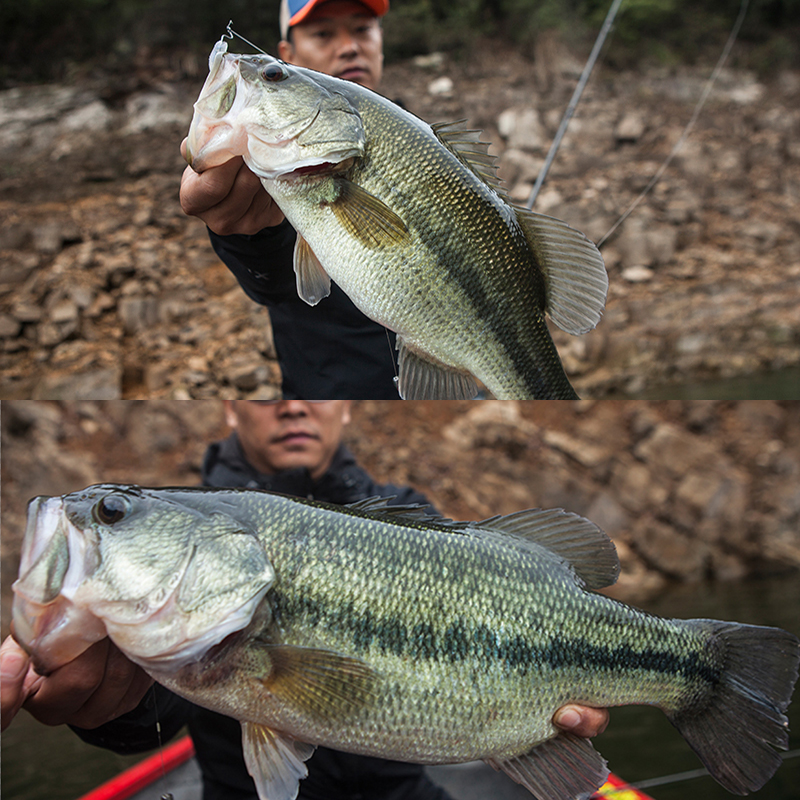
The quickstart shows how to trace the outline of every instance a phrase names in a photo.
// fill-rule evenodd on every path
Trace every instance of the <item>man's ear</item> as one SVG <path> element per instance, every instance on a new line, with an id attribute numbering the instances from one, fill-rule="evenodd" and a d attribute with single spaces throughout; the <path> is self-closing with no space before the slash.
<path id="1" fill-rule="evenodd" d="M 236 429 L 238 425 L 238 418 L 233 401 L 227 400 L 222 401 L 225 414 L 226 422 L 231 429 Z"/>
<path id="2" fill-rule="evenodd" d="M 286 40 L 281 40 L 278 44 L 278 55 L 281 60 L 288 63 L 293 63 L 294 49 L 292 43 Z"/>

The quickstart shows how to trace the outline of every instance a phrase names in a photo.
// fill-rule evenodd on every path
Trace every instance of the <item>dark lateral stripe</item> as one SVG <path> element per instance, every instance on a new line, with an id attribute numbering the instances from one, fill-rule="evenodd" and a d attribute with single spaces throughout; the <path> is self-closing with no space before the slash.
<path id="1" fill-rule="evenodd" d="M 615 645 L 598 645 L 583 639 L 555 635 L 544 645 L 529 642 L 520 636 L 502 638 L 485 625 L 470 626 L 460 619 L 442 630 L 427 622 L 420 622 L 410 628 L 398 617 L 377 617 L 369 611 L 359 613 L 350 603 L 331 608 L 311 598 L 297 598 L 275 593 L 273 597 L 275 619 L 279 624 L 306 623 L 313 627 L 320 625 L 345 638 L 351 638 L 357 653 L 376 645 L 382 652 L 414 659 L 453 663 L 470 658 L 481 664 L 502 663 L 508 668 L 525 674 L 531 669 L 546 665 L 553 669 L 579 668 L 616 671 L 641 670 L 702 680 L 713 685 L 719 682 L 721 670 L 698 652 L 682 654 L 650 647 L 638 649 L 626 643 Z"/>

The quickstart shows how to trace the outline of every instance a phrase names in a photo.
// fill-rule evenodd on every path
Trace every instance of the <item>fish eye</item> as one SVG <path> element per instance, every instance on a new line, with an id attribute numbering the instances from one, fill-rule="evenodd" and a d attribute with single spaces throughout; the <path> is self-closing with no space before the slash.
<path id="1" fill-rule="evenodd" d="M 92 511 L 93 516 L 96 522 L 105 525 L 110 525 L 119 521 L 125 517 L 130 509 L 130 501 L 122 495 L 116 494 L 111 494 L 96 503 Z"/>
<path id="2" fill-rule="evenodd" d="M 283 67 L 278 64 L 269 64 L 262 72 L 262 77 L 268 82 L 276 83 L 288 78 L 288 72 Z"/>

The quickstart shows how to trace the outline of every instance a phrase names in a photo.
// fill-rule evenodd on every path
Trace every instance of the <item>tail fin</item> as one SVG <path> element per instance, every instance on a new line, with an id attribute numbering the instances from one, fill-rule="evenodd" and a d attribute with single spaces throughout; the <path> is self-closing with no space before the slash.
<path id="1" fill-rule="evenodd" d="M 786 750 L 788 746 L 788 721 L 785 715 L 798 674 L 800 643 L 794 635 L 780 629 L 706 620 L 692 620 L 699 626 L 711 630 L 708 646 L 718 648 L 722 656 L 723 672 L 703 707 L 694 706 L 667 714 L 715 779 L 730 792 L 743 795 L 761 788 L 780 766 L 781 758 L 774 748 Z"/>

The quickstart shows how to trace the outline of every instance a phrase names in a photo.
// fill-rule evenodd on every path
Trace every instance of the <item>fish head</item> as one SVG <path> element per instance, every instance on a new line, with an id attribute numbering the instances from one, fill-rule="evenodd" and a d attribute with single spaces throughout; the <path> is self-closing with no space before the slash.
<path id="1" fill-rule="evenodd" d="M 45 674 L 76 658 L 93 643 L 107 636 L 131 659 L 148 670 L 173 671 L 200 659 L 210 648 L 249 624 L 275 577 L 273 568 L 255 533 L 228 514 L 193 503 L 191 490 L 149 490 L 130 486 L 100 485 L 60 497 L 35 498 L 30 504 L 18 579 L 13 585 L 13 637 L 31 656 L 36 669 Z"/>
<path id="2" fill-rule="evenodd" d="M 347 82 L 287 64 L 268 55 L 240 55 L 226 53 L 225 41 L 221 41 L 214 47 L 209 62 L 209 75 L 194 106 L 194 114 L 187 140 L 187 161 L 198 173 L 221 164 L 236 156 L 242 156 L 250 169 L 262 178 L 277 178 L 296 171 L 325 170 L 363 155 L 366 139 L 360 115 L 347 96 L 354 88 Z"/>

